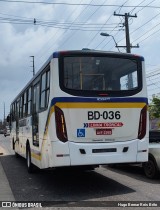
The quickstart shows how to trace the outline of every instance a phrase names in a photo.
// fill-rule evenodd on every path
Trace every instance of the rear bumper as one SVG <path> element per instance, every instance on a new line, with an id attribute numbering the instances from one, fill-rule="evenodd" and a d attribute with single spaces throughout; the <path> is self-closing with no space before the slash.
<path id="1" fill-rule="evenodd" d="M 136 139 L 131 141 L 123 142 L 106 143 L 101 144 L 97 143 L 79 143 L 69 142 L 70 158 L 70 162 L 71 166 L 80 165 L 104 164 L 117 163 L 125 163 L 140 162 L 144 162 L 148 160 L 148 148 L 143 146 L 139 147 L 140 140 Z M 142 149 L 137 149 L 140 148 Z"/>
<path id="2" fill-rule="evenodd" d="M 59 142 L 61 141 L 52 142 L 52 151 L 49 156 L 49 161 L 48 166 L 46 164 L 45 167 L 53 167 L 73 166 L 96 165 L 106 164 L 119 163 L 137 163 L 144 162 L 148 161 L 148 145 L 145 140 L 142 140 L 136 139 L 134 140 L 122 142 L 104 143 L 83 143 L 69 142 L 69 141 L 65 143 Z M 47 160 L 43 162 L 45 163 Z"/>

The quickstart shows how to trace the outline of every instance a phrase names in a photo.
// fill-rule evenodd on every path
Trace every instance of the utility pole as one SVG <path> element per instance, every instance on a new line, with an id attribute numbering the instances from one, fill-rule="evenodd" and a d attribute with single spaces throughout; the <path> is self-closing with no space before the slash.
<path id="1" fill-rule="evenodd" d="M 32 59 L 33 65 L 32 64 L 33 69 L 33 77 L 35 74 L 35 69 L 34 60 L 34 56 L 30 56 L 33 60 Z"/>
<path id="2" fill-rule="evenodd" d="M 129 27 L 128 20 L 129 17 L 135 17 L 133 18 L 137 17 L 136 13 L 135 15 L 131 15 L 128 13 L 123 14 L 125 15 L 121 14 L 116 14 L 114 11 L 114 15 L 117 16 L 121 16 L 125 17 L 125 21 L 124 25 L 125 27 L 126 41 L 126 46 L 117 46 L 120 47 L 125 47 L 126 48 L 126 52 L 129 53 L 131 53 L 131 48 L 139 48 L 139 47 L 138 43 L 136 46 L 132 46 L 130 43 Z"/>

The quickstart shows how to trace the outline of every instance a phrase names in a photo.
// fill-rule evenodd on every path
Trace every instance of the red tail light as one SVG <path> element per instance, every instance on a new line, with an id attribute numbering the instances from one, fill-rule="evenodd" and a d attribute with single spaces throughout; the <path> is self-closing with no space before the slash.
<path id="1" fill-rule="evenodd" d="M 55 114 L 56 130 L 57 136 L 60 141 L 64 142 L 68 141 L 66 126 L 64 115 L 63 111 L 59 108 L 60 107 L 55 106 Z"/>
<path id="2" fill-rule="evenodd" d="M 139 139 L 145 138 L 144 137 L 146 134 L 147 120 L 147 106 L 146 104 L 142 110 L 141 110 L 139 123 L 138 138 Z"/>

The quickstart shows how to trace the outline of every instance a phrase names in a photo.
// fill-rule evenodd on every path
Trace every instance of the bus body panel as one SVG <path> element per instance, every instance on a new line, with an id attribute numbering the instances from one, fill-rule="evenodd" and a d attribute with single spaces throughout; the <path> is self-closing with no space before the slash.
<path id="1" fill-rule="evenodd" d="M 119 104 L 114 103 L 110 104 L 106 102 L 107 103 L 99 104 L 97 108 L 92 108 L 97 106 L 95 103 L 77 105 L 85 108 L 76 108 L 77 104 L 66 105 L 68 104 L 62 105 L 57 102 L 57 106 L 61 107 L 65 106 L 70 108 L 67 109 L 61 109 L 63 110 L 66 121 L 67 130 L 68 136 L 69 141 L 80 142 L 94 142 L 98 141 L 107 142 L 125 141 L 129 140 L 136 139 L 138 135 L 138 129 L 139 125 L 140 113 L 142 109 L 146 104 L 144 103 L 140 103 L 136 105 L 128 103 L 124 104 L 119 103 Z M 108 106 L 112 106 L 115 108 L 108 108 Z M 132 108 L 126 108 L 130 106 Z M 114 119 L 108 119 L 112 117 Z M 72 106 L 73 108 L 69 107 Z"/>
<path id="2" fill-rule="evenodd" d="M 52 161 L 50 167 L 68 166 L 72 165 L 69 163 L 71 162 L 70 155 L 69 143 L 68 142 L 64 143 L 60 142 L 61 141 L 51 142 L 53 154 L 52 157 Z"/>

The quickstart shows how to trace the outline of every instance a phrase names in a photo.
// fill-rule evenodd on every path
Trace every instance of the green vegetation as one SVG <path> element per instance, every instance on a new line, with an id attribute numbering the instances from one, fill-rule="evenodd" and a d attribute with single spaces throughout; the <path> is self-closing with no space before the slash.
<path id="1" fill-rule="evenodd" d="M 152 101 L 149 106 L 149 116 L 150 120 L 158 118 L 160 118 L 160 98 L 158 97 L 154 97 L 152 100 Z"/>

